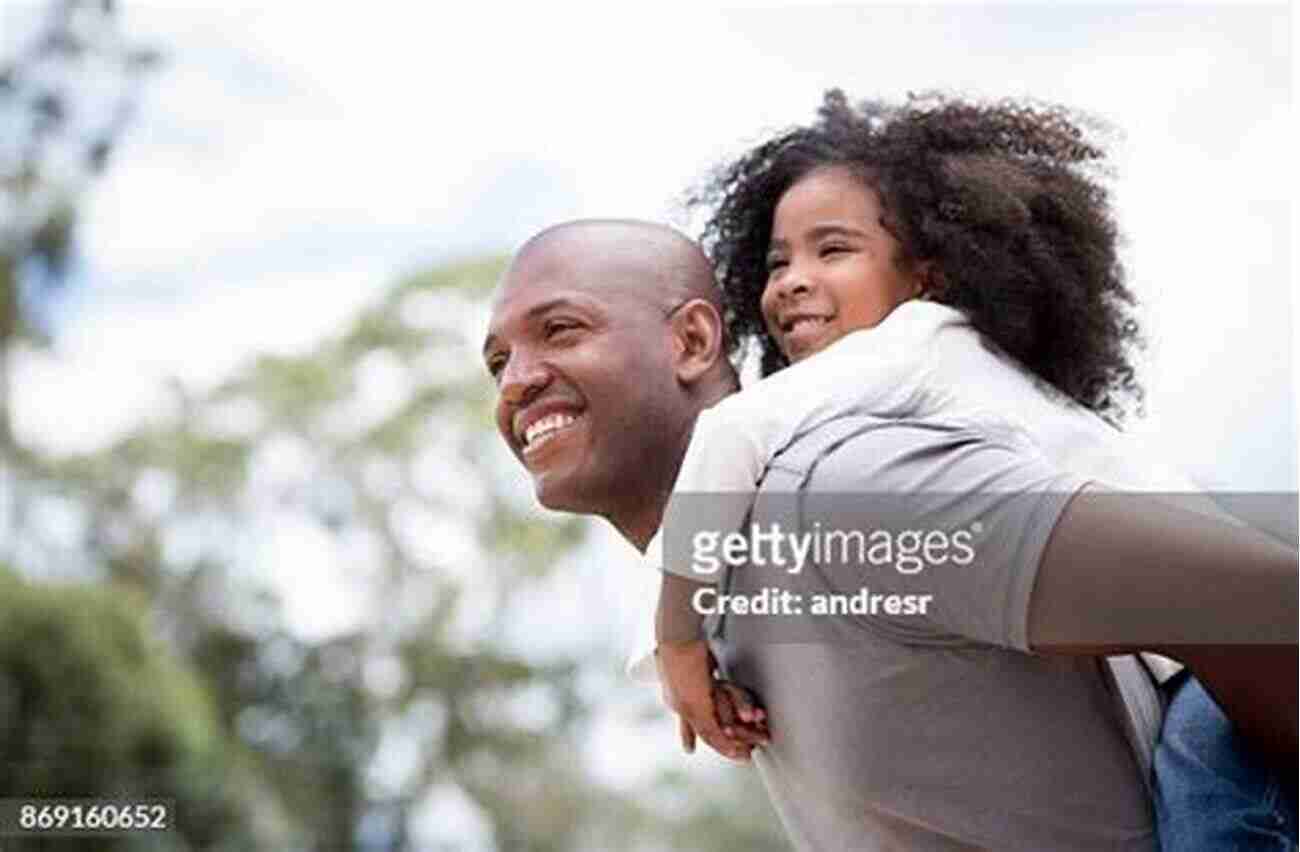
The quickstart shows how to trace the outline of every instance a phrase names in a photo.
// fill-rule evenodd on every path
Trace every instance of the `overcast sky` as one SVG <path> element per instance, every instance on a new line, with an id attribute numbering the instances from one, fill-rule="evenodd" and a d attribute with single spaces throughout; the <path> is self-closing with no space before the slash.
<path id="1" fill-rule="evenodd" d="M 19 377 L 18 426 L 28 438 L 67 448 L 91 445 L 148 411 L 160 375 L 210 382 L 255 351 L 301 347 L 338 326 L 349 311 L 403 273 L 430 263 L 512 248 L 540 226 L 577 216 L 633 216 L 674 220 L 677 198 L 707 167 L 775 128 L 810 119 L 825 87 L 842 86 L 852 97 L 891 96 L 936 87 L 983 95 L 1029 95 L 1091 110 L 1119 127 L 1117 198 L 1132 279 L 1147 308 L 1154 363 L 1146 373 L 1152 417 L 1141 426 L 1201 482 L 1241 488 L 1296 488 L 1291 246 L 1292 24 L 1288 7 L 960 6 L 767 7 L 760 10 L 591 12 L 468 5 L 450 17 L 440 8 L 391 3 L 241 5 L 123 3 L 126 29 L 164 49 L 169 61 L 147 87 L 137 120 L 86 212 L 83 281 L 63 302 L 55 354 L 26 358 Z M 23 6 L 8 0 L 5 21 L 19 21 Z M 98 417 L 68 417 L 91 407 Z"/>

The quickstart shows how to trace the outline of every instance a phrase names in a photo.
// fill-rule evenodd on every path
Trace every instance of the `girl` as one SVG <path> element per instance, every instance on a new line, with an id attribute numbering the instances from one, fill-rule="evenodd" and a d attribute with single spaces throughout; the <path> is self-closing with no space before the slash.
<path id="1" fill-rule="evenodd" d="M 817 124 L 779 135 L 722 170 L 695 202 L 715 207 L 702 240 L 720 276 L 730 340 L 758 339 L 766 380 L 701 415 L 674 492 L 731 492 L 749 497 L 775 455 L 806 431 L 854 407 L 879 416 L 932 417 L 994 423 L 1024 437 L 1059 468 L 1131 489 L 1186 491 L 1183 480 L 1138 458 L 1104 421 L 1118 423 L 1141 397 L 1126 350 L 1140 339 L 1116 250 L 1116 230 L 1097 173 L 1104 156 L 1066 111 L 1005 103 L 987 106 L 938 98 L 913 99 L 900 108 L 868 103 L 854 110 L 839 91 L 828 93 Z M 1170 717 L 1154 759 L 1160 837 L 1167 848 L 1203 848 L 1258 825 L 1295 834 L 1294 795 L 1276 795 L 1282 780 L 1257 765 L 1199 684 L 1183 672 L 1168 680 Z M 691 589 L 665 574 L 660 616 L 659 670 L 670 695 L 698 694 L 710 681 L 712 664 L 688 602 Z M 748 500 L 742 498 L 721 521 L 738 527 Z M 1233 805 L 1208 809 L 1196 803 L 1211 794 Z M 1209 737 L 1216 747 L 1196 753 L 1188 743 Z M 1133 734 L 1139 757 L 1151 742 Z M 750 708 L 741 708 L 740 722 L 758 718 Z M 1233 807 L 1246 814 L 1243 822 L 1226 817 Z"/>

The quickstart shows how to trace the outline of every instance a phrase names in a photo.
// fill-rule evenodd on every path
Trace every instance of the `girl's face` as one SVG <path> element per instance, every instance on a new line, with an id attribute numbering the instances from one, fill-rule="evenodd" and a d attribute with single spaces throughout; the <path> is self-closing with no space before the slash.
<path id="1" fill-rule="evenodd" d="M 875 327 L 898 305 L 920 293 L 923 280 L 915 264 L 903 264 L 900 244 L 881 224 L 882 212 L 878 194 L 845 167 L 826 167 L 807 174 L 784 193 L 776 207 L 767 259 L 768 280 L 760 302 L 768 330 L 791 363 L 819 351 L 853 330 Z"/>

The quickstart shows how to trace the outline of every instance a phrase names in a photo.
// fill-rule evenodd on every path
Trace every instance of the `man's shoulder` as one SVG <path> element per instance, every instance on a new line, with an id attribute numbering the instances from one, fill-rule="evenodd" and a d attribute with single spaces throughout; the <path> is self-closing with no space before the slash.
<path id="1" fill-rule="evenodd" d="M 799 433 L 773 456 L 760 487 L 767 491 L 790 491 L 810 489 L 821 491 L 902 491 L 912 488 L 942 485 L 948 488 L 964 487 L 969 483 L 945 482 L 941 473 L 953 459 L 978 455 L 983 459 L 979 467 L 1002 466 L 1039 454 L 1035 448 L 1014 431 L 972 419 L 946 418 L 894 418 L 850 411 Z"/>

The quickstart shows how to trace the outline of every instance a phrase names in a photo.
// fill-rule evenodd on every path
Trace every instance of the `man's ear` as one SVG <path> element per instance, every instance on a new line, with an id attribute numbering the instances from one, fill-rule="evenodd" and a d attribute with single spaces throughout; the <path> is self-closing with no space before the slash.
<path id="1" fill-rule="evenodd" d="M 684 303 L 673 315 L 670 321 L 673 338 L 674 368 L 678 380 L 685 384 L 692 384 L 712 368 L 722 356 L 723 325 L 721 318 L 715 307 L 708 300 L 696 298 Z"/>

